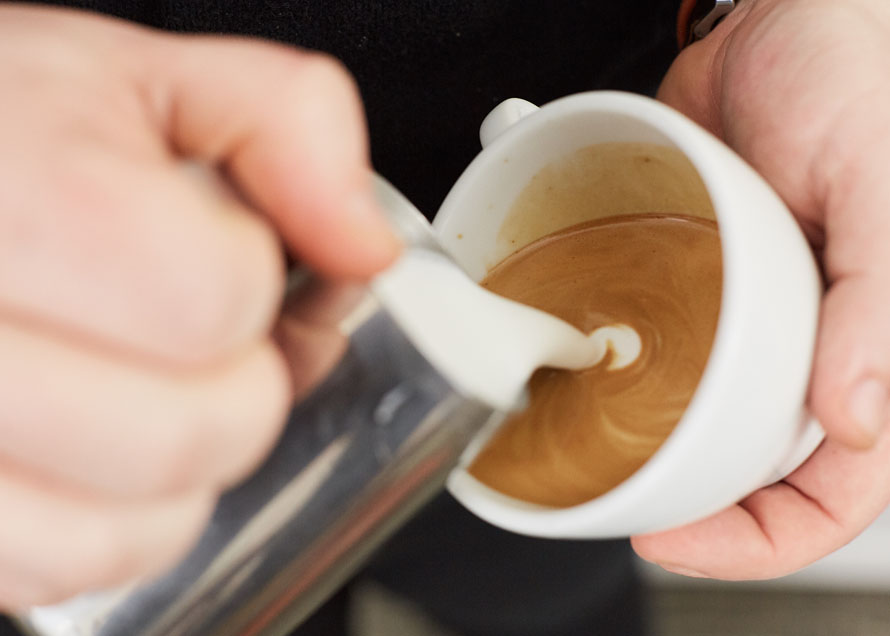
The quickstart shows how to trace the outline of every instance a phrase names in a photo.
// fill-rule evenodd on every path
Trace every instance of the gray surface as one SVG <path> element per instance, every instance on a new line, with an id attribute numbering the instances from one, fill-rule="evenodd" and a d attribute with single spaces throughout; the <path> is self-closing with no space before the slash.
<path id="1" fill-rule="evenodd" d="M 890 632 L 890 597 L 887 593 L 801 592 L 774 590 L 743 591 L 721 588 L 716 589 L 700 588 L 661 590 L 651 594 L 652 606 L 661 632 L 654 636 L 887 636 Z"/>
<path id="2" fill-rule="evenodd" d="M 696 586 L 688 589 L 654 589 L 650 595 L 655 630 L 653 636 L 890 636 L 890 594 L 852 594 L 841 592 L 796 592 L 780 590 L 749 591 Z M 359 593 L 353 615 L 355 636 L 458 636 L 435 625 L 418 610 L 378 587 L 367 585 Z"/>
<path id="3" fill-rule="evenodd" d="M 733 590 L 722 587 L 715 589 L 700 587 L 686 589 L 654 590 L 650 596 L 657 631 L 651 636 L 887 636 L 890 632 L 890 593 L 796 592 L 777 590 L 750 591 Z M 359 592 L 352 618 L 355 636 L 458 636 L 437 626 L 419 611 L 378 587 L 366 584 Z M 8 636 L 11 632 L 0 623 L 0 636 Z"/>

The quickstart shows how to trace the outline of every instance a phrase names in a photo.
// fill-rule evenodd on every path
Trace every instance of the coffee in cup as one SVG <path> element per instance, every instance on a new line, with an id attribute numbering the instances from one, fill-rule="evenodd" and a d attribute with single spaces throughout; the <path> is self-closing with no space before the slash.
<path id="1" fill-rule="evenodd" d="M 539 108 L 520 100 L 505 101 L 487 117 L 480 132 L 484 148 L 450 191 L 434 222 L 441 243 L 472 277 L 481 282 L 505 257 L 555 233 L 573 234 L 572 226 L 589 222 L 591 234 L 632 221 L 627 215 L 655 214 L 646 222 L 686 224 L 685 228 L 719 235 L 719 289 L 711 289 L 720 313 L 710 313 L 711 326 L 699 328 L 703 363 L 690 364 L 689 378 L 699 377 L 692 394 L 678 401 L 682 415 L 664 440 L 654 435 L 638 469 L 628 464 L 603 494 L 573 493 L 563 501 L 548 501 L 523 493 L 507 494 L 474 475 L 474 467 L 499 431 L 490 431 L 469 447 L 448 480 L 448 488 L 470 511 L 501 527 L 530 535 L 568 538 L 625 536 L 673 527 L 702 518 L 732 504 L 758 488 L 782 478 L 806 459 L 822 438 L 822 431 L 804 409 L 821 293 L 820 278 L 808 245 L 792 215 L 766 183 L 727 147 L 687 118 L 654 100 L 627 94 L 604 92 L 573 95 Z M 597 169 L 569 175 L 568 181 L 592 184 L 579 208 L 535 204 L 521 219 L 514 214 L 530 183 L 553 166 L 592 147 L 601 155 Z M 547 201 L 565 201 L 559 186 L 545 193 Z"/>
<path id="2" fill-rule="evenodd" d="M 607 360 L 583 372 L 541 368 L 529 384 L 530 402 L 527 408 L 507 421 L 472 462 L 469 472 L 488 486 L 511 497 L 543 505 L 559 507 L 577 505 L 605 493 L 635 472 L 661 445 L 679 421 L 695 391 L 707 361 L 719 313 L 722 270 L 719 235 L 714 221 L 682 215 L 642 214 L 606 218 L 562 229 L 521 249 L 490 271 L 481 284 L 489 290 L 556 315 L 586 332 L 615 323 L 629 324 L 640 336 L 644 348 L 631 366 L 611 370 Z M 546 182 L 533 182 L 530 188 L 547 188 Z"/>

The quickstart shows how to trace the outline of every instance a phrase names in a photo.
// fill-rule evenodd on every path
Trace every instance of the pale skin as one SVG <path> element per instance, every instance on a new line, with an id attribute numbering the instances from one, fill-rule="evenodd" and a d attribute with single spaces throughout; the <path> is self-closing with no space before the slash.
<path id="1" fill-rule="evenodd" d="M 890 422 L 887 388 L 890 382 L 890 181 L 886 176 L 890 160 L 890 5 L 883 0 L 742 0 L 738 9 L 707 38 L 682 52 L 662 84 L 659 97 L 713 131 L 758 169 L 786 201 L 811 240 L 823 265 L 827 283 L 809 395 L 809 407 L 828 433 L 828 439 L 802 467 L 779 484 L 760 490 L 739 504 L 705 521 L 672 532 L 633 538 L 638 554 L 679 573 L 725 579 L 755 579 L 781 576 L 801 568 L 855 538 L 890 502 L 890 437 L 884 430 Z"/>
<path id="2" fill-rule="evenodd" d="M 0 510 L 11 511 L 0 525 L 0 608 L 13 609 L 160 572 L 178 559 L 197 537 L 219 492 L 249 473 L 273 443 L 292 399 L 312 385 L 341 343 L 332 326 L 348 302 L 346 285 L 333 301 L 323 289 L 313 302 L 280 318 L 284 271 L 282 246 L 330 279 L 345 283 L 363 280 L 392 261 L 399 249 L 371 200 L 366 138 L 358 95 L 348 75 L 329 58 L 253 41 L 161 35 L 108 19 L 46 9 L 0 7 L 0 140 L 0 392 Z M 890 93 L 883 87 L 890 44 L 890 8 L 881 0 L 743 0 L 739 9 L 705 40 L 685 50 L 667 75 L 659 97 L 716 132 L 757 168 L 785 198 L 823 257 L 828 281 L 809 404 L 828 430 L 829 441 L 794 475 L 709 520 L 672 532 L 633 539 L 638 553 L 670 569 L 728 579 L 776 577 L 810 563 L 855 537 L 890 501 L 890 437 L 879 434 L 887 422 L 886 387 L 890 381 L 890 238 L 890 186 L 882 173 L 890 163 Z M 184 157 L 217 167 L 233 191 L 228 193 L 195 176 Z"/>
<path id="3" fill-rule="evenodd" d="M 0 610 L 53 602 L 79 592 L 157 573 L 173 564 L 198 536 L 219 493 L 248 474 L 274 442 L 292 401 L 313 383 L 343 344 L 333 325 L 348 303 L 349 287 L 390 263 L 399 247 L 373 203 L 365 128 L 358 93 L 346 72 L 330 58 L 251 40 L 165 36 L 107 19 L 54 10 L 0 7 L 0 83 L 5 87 L 0 106 L 0 352 Z M 302 262 L 336 282 L 279 319 L 284 282 L 283 243 Z M 185 157 L 216 167 L 232 186 L 228 193 L 181 160 Z"/>

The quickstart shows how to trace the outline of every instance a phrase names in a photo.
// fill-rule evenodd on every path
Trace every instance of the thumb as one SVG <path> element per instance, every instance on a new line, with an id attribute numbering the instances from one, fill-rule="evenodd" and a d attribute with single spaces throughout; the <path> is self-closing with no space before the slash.
<path id="1" fill-rule="evenodd" d="M 177 153 L 207 161 L 222 168 L 249 202 L 269 217 L 299 259 L 324 274 L 335 277 L 366 277 L 388 264 L 397 255 L 397 243 L 378 210 L 372 195 L 366 133 L 359 94 L 351 78 L 333 58 L 264 42 L 233 38 L 168 36 L 157 36 L 149 70 L 142 79 L 150 85 L 154 112 Z"/>
<path id="2" fill-rule="evenodd" d="M 855 160 L 842 162 L 828 180 L 825 223 L 826 237 L 824 262 L 830 286 L 823 302 L 822 317 L 811 384 L 810 405 L 829 435 L 838 441 L 857 447 L 870 447 L 890 421 L 890 248 L 890 184 L 883 173 L 890 160 L 890 153 L 879 147 L 869 153 L 871 144 L 857 145 Z"/>

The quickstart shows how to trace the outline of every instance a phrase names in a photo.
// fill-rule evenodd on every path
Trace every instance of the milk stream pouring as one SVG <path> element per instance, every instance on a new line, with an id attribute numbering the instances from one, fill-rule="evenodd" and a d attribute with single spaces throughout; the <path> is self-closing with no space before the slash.
<path id="1" fill-rule="evenodd" d="M 379 200 L 406 244 L 401 260 L 371 283 L 373 292 L 340 325 L 349 338 L 348 350 L 329 376 L 293 410 L 279 444 L 261 468 L 248 480 L 223 496 L 200 542 L 179 566 L 155 581 L 77 598 L 57 606 L 32 609 L 21 617 L 23 627 L 38 636 L 282 636 L 305 618 L 360 566 L 365 557 L 441 487 L 460 457 L 494 430 L 509 411 L 521 407 L 526 381 L 539 365 L 581 368 L 597 363 L 611 349 L 611 366 L 620 367 L 634 361 L 641 347 L 635 331 L 620 325 L 600 329 L 588 336 L 556 318 L 496 296 L 476 286 L 440 248 L 425 219 L 389 184 L 377 177 L 375 185 Z M 296 285 L 296 301 L 305 286 Z"/>

